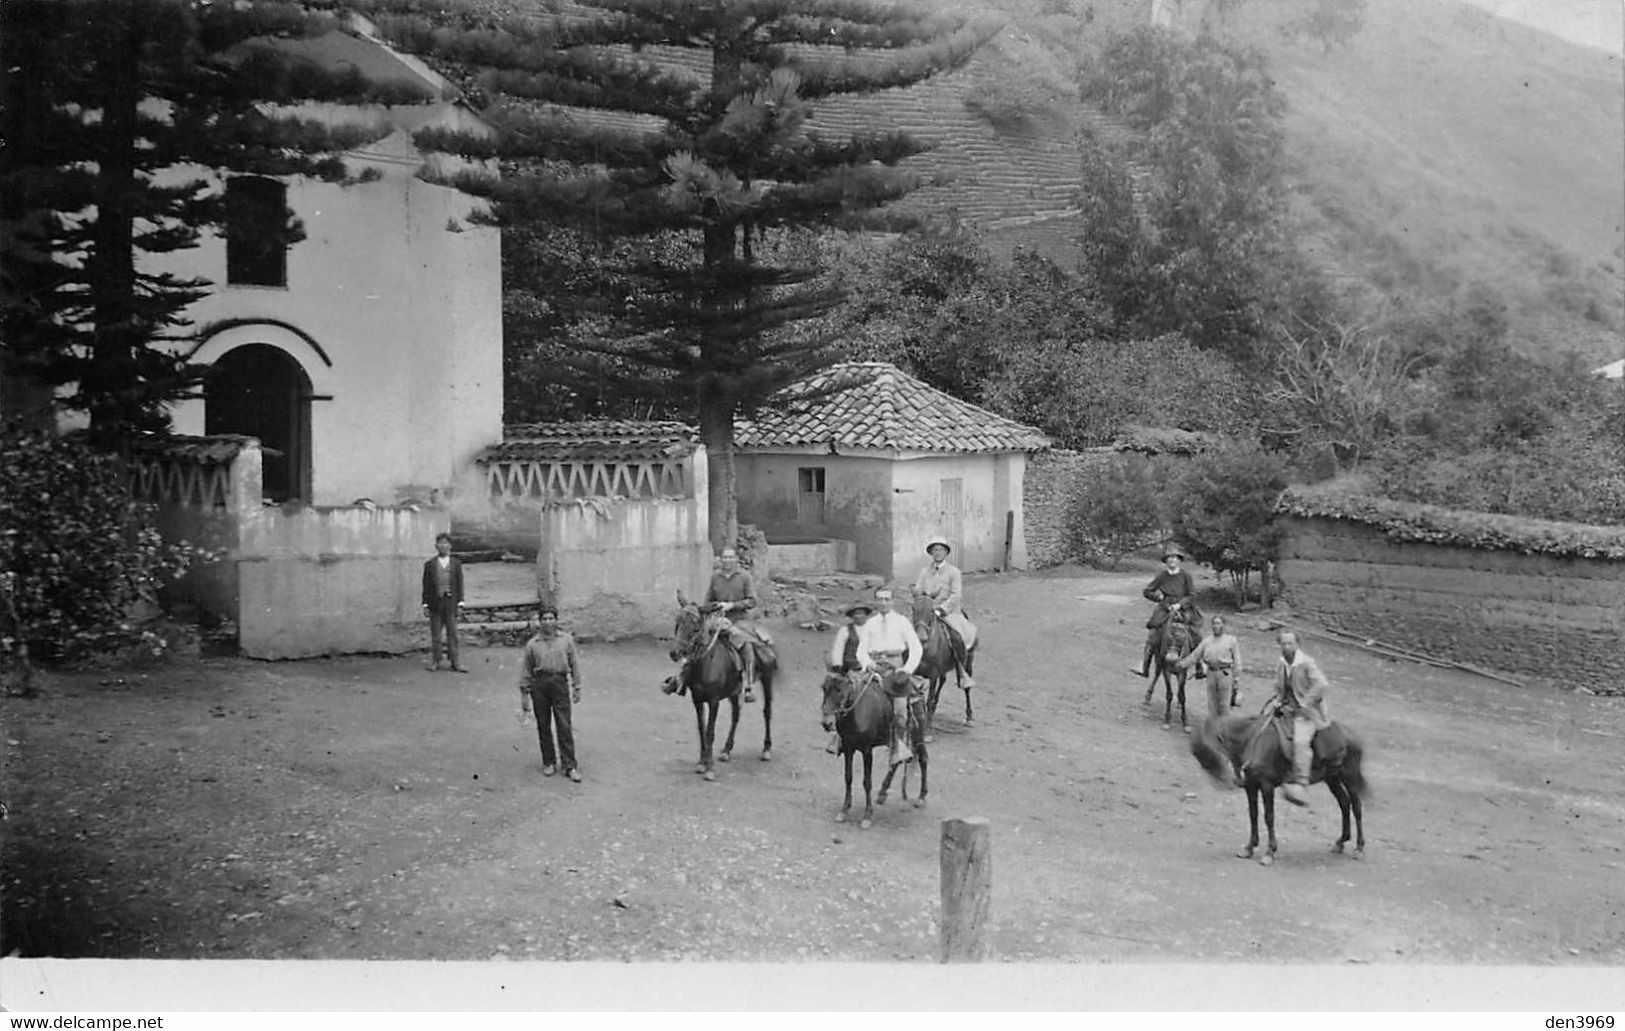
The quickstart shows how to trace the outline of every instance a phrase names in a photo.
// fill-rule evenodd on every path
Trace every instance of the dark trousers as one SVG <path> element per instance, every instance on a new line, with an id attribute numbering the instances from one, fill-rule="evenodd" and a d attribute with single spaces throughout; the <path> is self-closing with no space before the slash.
<path id="1" fill-rule="evenodd" d="M 457 623 L 457 603 L 452 595 L 442 595 L 429 605 L 429 616 L 431 640 L 431 663 L 438 665 L 442 652 L 442 635 L 445 639 L 445 652 L 452 666 L 459 666 L 459 645 Z"/>
<path id="2" fill-rule="evenodd" d="M 572 706 L 567 674 L 538 673 L 527 688 L 532 704 L 544 766 L 556 766 L 562 760 L 563 769 L 567 772 L 577 766 L 572 724 Z M 554 729 L 556 725 L 557 753 L 554 746 Z"/>

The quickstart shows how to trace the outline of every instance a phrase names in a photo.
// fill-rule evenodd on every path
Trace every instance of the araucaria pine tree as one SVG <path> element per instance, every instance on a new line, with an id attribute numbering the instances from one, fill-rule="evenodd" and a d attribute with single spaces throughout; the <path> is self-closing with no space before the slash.
<path id="1" fill-rule="evenodd" d="M 418 134 L 418 145 L 499 161 L 501 178 L 465 174 L 456 184 L 491 200 L 494 218 L 503 226 L 565 225 L 610 244 L 646 240 L 621 271 L 639 284 L 604 306 L 600 351 L 614 359 L 598 368 L 627 374 L 616 387 L 695 416 L 710 454 L 712 543 L 733 543 L 737 530 L 733 466 L 733 419 L 832 358 L 832 342 L 805 330 L 805 320 L 829 310 L 840 298 L 817 284 L 814 264 L 785 258 L 781 243 L 798 232 L 895 224 L 884 207 L 924 184 L 923 176 L 898 165 L 927 146 L 899 131 L 827 136 L 817 131 L 816 102 L 833 95 L 903 88 L 962 65 L 999 27 L 920 5 L 862 0 L 604 0 L 554 5 L 555 14 L 498 18 L 487 16 L 492 4 L 373 0 L 362 5 L 391 45 L 428 59 L 462 83 L 497 132 L 494 141 L 440 131 Z"/>
<path id="2" fill-rule="evenodd" d="M 288 3 L 194 3 L 187 0 L 9 0 L 0 7 L 0 137 L 6 142 L 0 167 L 0 322 L 5 376 L 59 389 L 62 405 L 88 413 L 92 432 L 105 445 L 116 446 L 131 433 L 167 428 L 165 403 L 189 391 L 199 379 L 174 343 L 186 336 L 185 309 L 209 289 L 209 282 L 159 271 L 160 256 L 190 247 L 234 217 L 218 175 L 232 172 L 341 180 L 346 173 L 338 154 L 374 134 L 296 116 L 287 106 L 302 100 L 403 99 L 369 87 L 355 72 L 326 72 L 268 42 L 332 31 L 338 22 Z M 291 243 L 302 233 L 288 212 L 251 228 L 269 241 Z"/>

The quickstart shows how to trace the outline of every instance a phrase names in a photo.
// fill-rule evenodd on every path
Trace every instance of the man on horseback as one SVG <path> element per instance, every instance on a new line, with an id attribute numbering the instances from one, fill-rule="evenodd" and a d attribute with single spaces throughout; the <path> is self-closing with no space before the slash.
<path id="1" fill-rule="evenodd" d="M 1164 566 L 1142 592 L 1146 599 L 1156 603 L 1157 607 L 1145 625 L 1149 630 L 1141 667 L 1130 671 L 1142 677 L 1149 677 L 1152 660 L 1163 626 L 1172 618 L 1177 618 L 1192 628 L 1200 626 L 1201 617 L 1194 603 L 1195 586 L 1193 576 L 1181 566 L 1186 557 L 1178 548 L 1171 546 L 1165 550 L 1163 558 Z"/>
<path id="2" fill-rule="evenodd" d="M 843 611 L 848 621 L 837 630 L 829 656 L 826 686 L 829 678 L 844 677 L 862 668 L 857 655 L 863 626 L 873 613 L 873 605 L 864 601 L 859 601 L 847 606 Z M 825 750 L 831 754 L 839 754 L 839 733 L 833 733 Z"/>
<path id="3" fill-rule="evenodd" d="M 939 535 L 928 540 L 925 551 L 931 560 L 921 571 L 915 585 L 915 593 L 932 599 L 936 616 L 947 626 L 954 655 L 960 669 L 965 670 L 969 666 L 967 650 L 974 645 L 976 629 L 962 611 L 962 572 L 947 560 L 952 548 L 947 540 Z M 961 685 L 968 691 L 975 687 L 973 678 L 967 672 Z"/>
<path id="4" fill-rule="evenodd" d="M 705 601 L 708 606 L 714 606 L 717 613 L 719 632 L 725 634 L 736 663 L 741 668 L 744 685 L 743 702 L 755 702 L 756 646 L 772 644 L 768 634 L 747 621 L 749 613 L 756 607 L 758 601 L 751 575 L 739 567 L 737 551 L 727 546 L 719 554 L 719 567 L 710 581 Z M 696 656 L 689 656 L 676 676 L 668 678 L 662 688 L 665 694 L 684 694 L 691 685 L 695 669 Z"/>
<path id="5" fill-rule="evenodd" d="M 913 755 L 908 733 L 908 709 L 914 689 L 913 674 L 921 659 L 923 648 L 910 618 L 893 610 L 893 591 L 883 586 L 875 592 L 877 614 L 867 620 L 860 631 L 856 657 L 862 670 L 880 674 L 883 687 L 892 701 L 893 711 L 892 739 L 888 761 L 893 766 L 911 759 Z"/>
<path id="6" fill-rule="evenodd" d="M 1263 709 L 1267 718 L 1278 713 L 1292 720 L 1292 780 L 1283 786 L 1284 797 L 1291 803 L 1302 806 L 1307 805 L 1307 794 L 1312 762 L 1312 741 L 1315 733 L 1329 726 L 1324 697 L 1329 687 L 1328 680 L 1313 659 L 1299 649 L 1296 634 L 1289 630 L 1282 630 L 1278 637 L 1282 657 L 1275 675 L 1275 695 Z"/>

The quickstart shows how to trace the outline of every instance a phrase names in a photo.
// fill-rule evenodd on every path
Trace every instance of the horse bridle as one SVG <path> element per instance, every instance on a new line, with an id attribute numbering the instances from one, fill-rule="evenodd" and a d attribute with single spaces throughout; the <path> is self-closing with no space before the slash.
<path id="1" fill-rule="evenodd" d="M 695 647 L 694 643 L 700 638 L 706 636 L 705 623 L 705 613 L 696 607 L 696 614 L 701 622 L 689 640 L 689 644 L 686 650 L 688 658 L 697 659 L 703 656 L 715 647 L 723 632 L 723 625 L 719 622 L 715 623 L 715 628 L 710 632 L 708 641 L 701 647 Z"/>
<path id="2" fill-rule="evenodd" d="M 857 689 L 851 693 L 850 702 L 837 708 L 832 712 L 825 714 L 836 719 L 853 711 L 857 703 L 867 691 L 874 690 L 881 681 L 880 673 L 865 670 L 857 679 Z M 850 682 L 853 674 L 847 674 L 843 677 Z"/>

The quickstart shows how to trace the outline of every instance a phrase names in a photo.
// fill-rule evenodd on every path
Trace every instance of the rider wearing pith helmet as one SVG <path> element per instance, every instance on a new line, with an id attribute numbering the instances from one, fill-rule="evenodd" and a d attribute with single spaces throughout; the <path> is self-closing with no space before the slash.
<path id="1" fill-rule="evenodd" d="M 976 630 L 962 611 L 962 571 L 946 560 L 953 549 L 945 537 L 936 534 L 926 542 L 925 549 L 930 561 L 919 574 L 915 586 L 915 593 L 931 599 L 937 616 L 948 626 L 956 660 L 962 669 L 968 666 L 968 649 L 974 645 Z M 967 673 L 961 685 L 968 690 L 974 687 L 974 679 Z"/>

